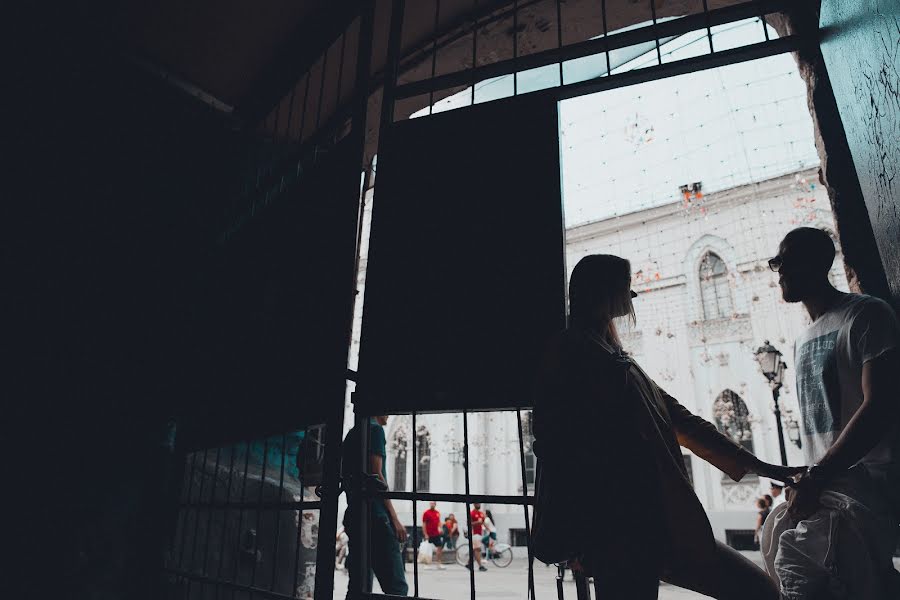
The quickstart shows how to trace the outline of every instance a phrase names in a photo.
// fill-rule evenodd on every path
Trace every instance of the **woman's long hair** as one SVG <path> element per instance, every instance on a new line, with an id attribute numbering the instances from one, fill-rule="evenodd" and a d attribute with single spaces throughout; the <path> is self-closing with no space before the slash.
<path id="1" fill-rule="evenodd" d="M 572 272 L 569 283 L 569 301 L 570 305 L 569 328 L 580 330 L 595 330 L 606 337 L 606 341 L 621 349 L 621 344 L 612 315 L 626 314 L 632 322 L 636 320 L 630 294 L 631 270 L 629 260 L 613 255 L 600 254 L 586 256 L 579 261 Z"/>

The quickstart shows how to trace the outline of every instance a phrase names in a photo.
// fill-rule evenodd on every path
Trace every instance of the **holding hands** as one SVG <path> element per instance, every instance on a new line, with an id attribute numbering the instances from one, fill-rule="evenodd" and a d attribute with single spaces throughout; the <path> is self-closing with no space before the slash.
<path id="1" fill-rule="evenodd" d="M 785 466 L 768 463 L 758 460 L 749 468 L 748 473 L 753 473 L 783 483 L 787 486 L 793 486 L 796 480 L 795 478 L 808 470 L 805 466 L 796 467 Z"/>
<path id="2" fill-rule="evenodd" d="M 772 464 L 760 461 L 751 467 L 750 472 L 781 482 L 785 485 L 789 513 L 796 522 L 810 517 L 821 506 L 819 501 L 826 479 L 818 473 L 819 467 L 790 467 Z"/>

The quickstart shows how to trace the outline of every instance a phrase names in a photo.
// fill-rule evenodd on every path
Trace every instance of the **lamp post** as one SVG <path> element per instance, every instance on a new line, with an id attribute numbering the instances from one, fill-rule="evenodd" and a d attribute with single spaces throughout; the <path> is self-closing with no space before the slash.
<path id="1" fill-rule="evenodd" d="M 786 366 L 782 359 L 782 353 L 770 344 L 768 340 L 754 353 L 762 374 L 767 378 L 773 397 L 781 461 L 782 466 L 787 466 L 786 449 L 779 400 L 779 395 L 783 382 L 784 373 Z"/>

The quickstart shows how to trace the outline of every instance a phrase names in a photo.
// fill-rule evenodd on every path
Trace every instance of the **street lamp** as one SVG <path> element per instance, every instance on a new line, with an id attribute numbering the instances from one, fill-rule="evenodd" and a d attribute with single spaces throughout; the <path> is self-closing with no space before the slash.
<path id="1" fill-rule="evenodd" d="M 784 435 L 779 402 L 779 393 L 783 383 L 784 372 L 787 366 L 782 359 L 783 355 L 766 340 L 762 346 L 756 350 L 755 357 L 763 374 L 767 379 L 772 390 L 781 460 L 782 465 L 787 466 L 787 460 Z"/>

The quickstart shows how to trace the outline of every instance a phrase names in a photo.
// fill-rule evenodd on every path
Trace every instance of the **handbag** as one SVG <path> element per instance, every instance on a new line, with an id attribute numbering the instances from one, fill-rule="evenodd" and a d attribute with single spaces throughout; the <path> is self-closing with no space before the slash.
<path id="1" fill-rule="evenodd" d="M 584 546 L 578 534 L 579 528 L 573 530 L 571 517 L 577 504 L 583 501 L 583 497 L 579 498 L 579 491 L 573 488 L 577 479 L 573 479 L 564 465 L 557 461 L 538 458 L 536 468 L 535 493 L 531 540 L 533 556 L 545 564 L 564 563 L 578 558 L 583 554 Z"/>

